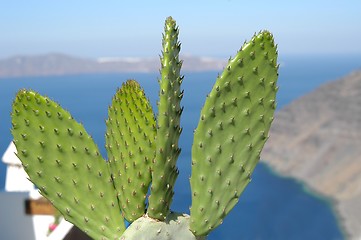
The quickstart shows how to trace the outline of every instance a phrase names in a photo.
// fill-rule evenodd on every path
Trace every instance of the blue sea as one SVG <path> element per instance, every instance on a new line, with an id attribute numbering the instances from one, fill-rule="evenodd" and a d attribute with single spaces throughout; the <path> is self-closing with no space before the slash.
<path id="1" fill-rule="evenodd" d="M 344 239 L 337 217 L 329 201 L 309 191 L 301 184 L 292 179 L 275 175 L 265 164 L 259 164 L 254 173 L 252 181 L 242 195 L 238 204 L 226 219 L 223 224 L 210 234 L 209 240 L 222 239 L 285 239 L 289 240 L 304 239 L 314 240 L 325 239 Z M 121 74 L 103 74 L 39 77 L 28 77 L 0 79 L 0 155 L 4 152 L 12 138 L 9 129 L 11 128 L 10 115 L 12 101 L 17 91 L 22 88 L 32 89 L 50 97 L 72 113 L 75 119 L 83 123 L 98 145 L 104 157 L 107 157 L 104 146 L 105 120 L 107 116 L 107 108 L 115 91 L 126 79 L 137 79 L 141 84 L 155 109 L 156 102 L 158 97 L 158 73 L 125 73 Z M 305 94 L 315 89 L 322 84 L 339 78 L 361 67 L 361 56 L 349 55 L 333 56 L 286 56 L 280 59 L 281 66 L 280 70 L 278 100 L 278 109 Z M 178 163 L 180 174 L 177 180 L 172 210 L 189 213 L 191 198 L 189 182 L 191 148 L 193 131 L 197 124 L 200 110 L 204 102 L 206 94 L 210 91 L 218 72 L 184 72 L 184 80 L 183 87 L 185 91 L 182 103 L 184 109 L 182 120 L 183 131 L 180 141 L 182 152 L 179 158 Z M 0 162 L 0 190 L 4 190 L 5 166 Z"/>

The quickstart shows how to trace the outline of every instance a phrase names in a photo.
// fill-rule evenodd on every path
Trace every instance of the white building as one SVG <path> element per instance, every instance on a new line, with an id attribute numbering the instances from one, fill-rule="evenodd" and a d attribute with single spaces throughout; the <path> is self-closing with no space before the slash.
<path id="1" fill-rule="evenodd" d="M 49 235 L 49 227 L 53 224 L 55 219 L 54 216 L 42 214 L 41 215 L 29 214 L 26 213 L 26 203 L 32 200 L 41 199 L 42 197 L 31 182 L 27 179 L 28 177 L 22 166 L 21 162 L 16 155 L 16 148 L 14 144 L 10 143 L 2 158 L 3 163 L 7 165 L 5 185 L 5 191 L 0 193 L 0 239 L 14 240 L 16 239 L 39 240 L 60 240 L 64 239 L 68 240 L 73 239 L 91 239 L 76 228 L 70 223 L 62 219 L 57 227 Z"/>

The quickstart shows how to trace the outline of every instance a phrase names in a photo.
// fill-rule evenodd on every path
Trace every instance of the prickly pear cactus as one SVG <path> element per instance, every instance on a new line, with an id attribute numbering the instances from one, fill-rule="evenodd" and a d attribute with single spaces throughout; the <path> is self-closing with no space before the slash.
<path id="1" fill-rule="evenodd" d="M 238 201 L 240 195 L 251 179 L 251 175 L 260 157 L 261 150 L 267 139 L 275 108 L 275 100 L 277 89 L 276 85 L 277 75 L 277 53 L 272 35 L 265 31 L 254 36 L 250 42 L 246 43 L 234 58 L 230 60 L 223 73 L 219 76 L 202 109 L 199 124 L 195 131 L 192 149 L 192 175 L 190 180 L 192 191 L 191 224 L 191 230 L 197 235 L 206 235 L 221 223 L 223 219 Z"/>
<path id="2" fill-rule="evenodd" d="M 185 214 L 175 213 L 171 212 L 166 217 L 165 221 L 159 221 L 155 219 L 145 216 L 138 219 L 125 231 L 120 240 L 128 240 L 132 239 L 141 240 L 198 240 L 204 240 L 206 237 L 197 237 L 193 235 L 189 228 L 189 215 Z"/>
<path id="3" fill-rule="evenodd" d="M 180 88 L 183 79 L 180 75 L 181 63 L 179 60 L 180 44 L 178 41 L 178 29 L 175 22 L 172 18 L 167 18 L 165 26 L 165 33 L 163 37 L 163 55 L 161 58 L 161 73 L 159 98 L 158 107 L 156 148 L 156 154 L 152 170 L 152 179 L 151 194 L 149 198 L 149 207 L 148 212 L 149 216 L 160 220 L 164 220 L 169 211 L 172 198 L 174 194 L 173 190 L 176 179 L 178 175 L 178 170 L 176 166 L 176 162 L 180 152 L 178 145 L 178 140 L 181 132 L 180 121 L 180 116 L 182 112 L 180 104 L 183 94 Z"/>
<path id="4" fill-rule="evenodd" d="M 262 148 L 267 139 L 275 108 L 277 72 L 277 53 L 272 34 L 266 31 L 261 32 L 253 37 L 229 62 L 223 73 L 219 76 L 202 109 L 199 123 L 194 135 L 192 150 L 192 175 L 190 180 L 192 191 L 192 204 L 189 215 L 170 212 L 174 185 L 178 173 L 176 161 L 180 152 L 178 140 L 181 133 L 180 118 L 182 111 L 180 104 L 183 94 L 181 87 L 183 78 L 180 74 L 181 63 L 179 59 L 180 45 L 178 41 L 179 30 L 174 20 L 170 16 L 165 22 L 165 33 L 163 37 L 163 48 L 161 60 L 161 73 L 157 120 L 142 88 L 135 80 L 128 80 L 116 93 L 108 110 L 107 129 L 105 137 L 109 162 L 105 161 L 100 155 L 97 147 L 82 125 L 76 122 L 67 111 L 48 98 L 32 91 L 20 90 L 13 103 L 12 120 L 12 132 L 19 157 L 32 182 L 36 184 L 42 194 L 51 201 L 67 220 L 73 223 L 94 239 L 177 239 L 202 240 L 220 224 L 237 202 L 240 195 L 250 181 L 252 173 L 259 159 Z M 124 218 L 133 224 L 125 231 Z M 149 191 L 148 207 L 146 199 Z"/>
<path id="5" fill-rule="evenodd" d="M 94 239 L 113 239 L 120 235 L 125 229 L 123 218 L 120 213 L 118 203 L 111 178 L 105 161 L 100 155 L 97 147 L 82 125 L 76 122 L 68 112 L 63 109 L 55 102 L 32 91 L 20 90 L 13 104 L 12 119 L 12 132 L 19 157 L 32 182 L 38 187 L 41 194 L 50 200 L 55 207 L 62 213 L 66 220 L 70 221 Z"/>
<path id="6" fill-rule="evenodd" d="M 129 80 L 117 92 L 108 111 L 108 119 L 106 122 L 107 129 L 106 136 L 106 145 L 109 161 L 110 170 L 113 178 L 124 217 L 130 222 L 134 221 L 145 213 L 145 204 L 146 196 L 151 180 L 151 162 L 154 158 L 155 148 L 155 136 L 156 132 L 154 115 L 149 102 L 139 84 L 133 80 Z"/>

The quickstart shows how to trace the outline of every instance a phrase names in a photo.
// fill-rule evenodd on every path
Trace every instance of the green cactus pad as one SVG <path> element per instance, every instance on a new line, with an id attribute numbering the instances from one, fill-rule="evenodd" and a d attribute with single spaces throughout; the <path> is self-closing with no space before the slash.
<path id="1" fill-rule="evenodd" d="M 108 111 L 109 118 L 106 122 L 107 127 L 106 140 L 106 147 L 108 154 L 110 166 L 110 170 L 117 190 L 122 212 L 127 220 L 131 222 L 145 214 L 145 201 L 151 179 L 150 166 L 155 154 L 155 136 L 156 132 L 154 115 L 150 104 L 139 84 L 133 80 L 129 80 L 119 89 L 113 98 L 112 103 Z"/>
<path id="2" fill-rule="evenodd" d="M 178 145 L 178 140 L 181 132 L 180 121 L 180 117 L 182 110 L 180 102 L 184 93 L 179 89 L 183 79 L 180 75 L 180 71 L 182 63 L 179 60 L 180 44 L 178 41 L 178 28 L 175 21 L 170 16 L 165 23 L 165 33 L 163 37 L 163 55 L 161 61 L 160 98 L 158 104 L 157 132 L 156 145 L 156 157 L 152 169 L 152 177 L 151 194 L 149 198 L 149 202 L 148 215 L 153 218 L 163 220 L 169 211 L 172 200 L 175 181 L 178 175 L 178 170 L 176 166 L 176 162 L 180 152 Z"/>
<path id="3" fill-rule="evenodd" d="M 192 192 L 191 220 L 190 227 L 192 232 L 199 236 L 206 235 L 221 223 L 225 217 L 238 201 L 240 195 L 251 179 L 251 175 L 260 157 L 261 151 L 267 139 L 275 108 L 275 98 L 277 90 L 276 83 L 278 75 L 277 52 L 271 32 L 263 31 L 253 37 L 251 41 L 244 44 L 242 48 L 234 58 L 230 60 L 223 73 L 219 76 L 202 109 L 199 124 L 195 131 L 192 149 L 192 175 L 190 180 Z"/>
<path id="4" fill-rule="evenodd" d="M 42 195 L 49 199 L 56 208 L 64 215 L 65 219 L 76 225 L 91 237 L 95 239 L 114 239 L 119 237 L 125 229 L 123 218 L 121 214 L 113 184 L 106 163 L 99 153 L 98 149 L 91 137 L 87 134 L 83 126 L 75 121 L 70 114 L 53 101 L 32 91 L 20 90 L 13 103 L 12 122 L 12 132 L 19 157 L 32 182 L 38 187 Z"/>
<path id="5" fill-rule="evenodd" d="M 123 240 L 205 240 L 205 237 L 196 237 L 189 229 L 189 216 L 185 214 L 174 213 L 170 213 L 166 218 L 165 222 L 161 222 L 148 217 L 147 216 L 140 218 L 134 222 L 132 224 L 124 233 L 120 239 Z"/>

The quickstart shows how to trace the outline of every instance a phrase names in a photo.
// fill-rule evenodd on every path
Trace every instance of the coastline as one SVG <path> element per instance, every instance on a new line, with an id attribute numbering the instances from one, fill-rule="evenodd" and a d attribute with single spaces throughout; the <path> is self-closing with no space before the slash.
<path id="1" fill-rule="evenodd" d="M 134 58 L 130 57 L 116 58 L 111 58 L 89 59 L 77 57 L 56 53 L 49 53 L 51 54 L 28 56 L 29 55 L 16 56 L 5 59 L 0 59 L 0 78 L 11 77 L 42 76 L 60 76 L 76 74 L 88 74 L 111 73 L 130 73 L 134 72 L 141 73 L 158 73 L 160 66 L 159 59 L 158 57 L 150 58 Z M 222 70 L 227 63 L 227 59 L 223 59 L 208 57 L 202 57 L 186 55 L 182 55 L 181 57 L 184 62 L 182 66 L 182 71 L 200 72 L 207 71 Z"/>
<path id="2" fill-rule="evenodd" d="M 338 218 L 346 239 L 358 239 L 361 235 L 361 155 L 361 134 L 358 130 L 361 126 L 361 104 L 361 71 L 355 71 L 350 74 L 338 80 L 327 83 L 310 93 L 299 98 L 283 108 L 276 113 L 275 120 L 270 131 L 270 139 L 266 144 L 261 157 L 276 172 L 296 179 L 306 185 L 309 190 L 329 199 Z"/>
<path id="3" fill-rule="evenodd" d="M 342 235 L 346 240 L 351 235 L 347 232 L 347 228 L 344 225 L 343 221 L 343 217 L 342 215 L 337 208 L 337 204 L 338 204 L 337 200 L 334 199 L 327 196 L 313 188 L 305 182 L 303 180 L 299 179 L 278 171 L 270 164 L 265 160 L 261 159 L 260 162 L 266 169 L 269 173 L 276 177 L 285 179 L 293 181 L 300 185 L 304 193 L 317 199 L 324 203 L 329 208 L 330 208 L 334 215 L 337 220 L 337 225 L 342 234 Z"/>

